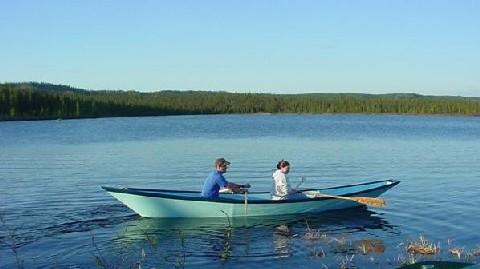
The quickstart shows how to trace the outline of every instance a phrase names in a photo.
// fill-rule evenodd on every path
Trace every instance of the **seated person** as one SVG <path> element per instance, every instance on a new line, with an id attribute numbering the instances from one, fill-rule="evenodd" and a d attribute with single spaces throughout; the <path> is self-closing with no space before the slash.
<path id="1" fill-rule="evenodd" d="M 277 170 L 272 174 L 273 180 L 272 190 L 271 192 L 272 200 L 279 200 L 299 198 L 305 197 L 305 195 L 298 193 L 296 189 L 292 189 L 287 176 L 289 172 L 289 168 L 290 166 L 288 161 L 282 160 L 277 163 Z"/>
<path id="2" fill-rule="evenodd" d="M 250 188 L 250 184 L 242 185 L 236 184 L 232 182 L 228 182 L 223 175 L 227 170 L 230 163 L 223 158 L 219 158 L 214 161 L 215 170 L 210 173 L 205 180 L 204 183 L 201 194 L 201 198 L 202 197 L 210 199 L 215 199 L 219 197 L 219 191 L 221 187 L 227 188 L 236 193 L 241 191 L 246 188 Z"/>

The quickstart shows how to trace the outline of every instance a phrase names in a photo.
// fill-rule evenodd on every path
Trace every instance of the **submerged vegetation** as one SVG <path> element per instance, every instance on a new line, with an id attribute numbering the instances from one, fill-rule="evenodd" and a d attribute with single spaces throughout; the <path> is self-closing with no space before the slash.
<path id="1" fill-rule="evenodd" d="M 407 246 L 407 252 L 414 254 L 431 255 L 437 254 L 440 250 L 440 244 L 436 244 L 429 242 L 423 236 L 419 236 L 419 240 L 410 242 Z"/>
<path id="2" fill-rule="evenodd" d="M 197 91 L 163 91 L 148 93 L 132 91 L 95 91 L 79 89 L 63 85 L 30 82 L 28 83 L 6 83 L 0 84 L 0 120 L 33 120 L 67 118 L 82 118 L 132 116 L 148 116 L 204 114 L 251 113 L 375 113 L 480 115 L 480 98 L 448 97 L 426 96 L 415 94 L 382 94 L 378 95 L 366 94 L 286 94 L 240 93 Z"/>
<path id="3" fill-rule="evenodd" d="M 455 267 L 438 267 L 441 268 L 464 268 L 459 265 L 475 264 L 479 262 L 480 248 L 469 249 L 457 246 L 449 239 L 442 249 L 440 242 L 434 243 L 423 236 L 402 243 L 387 252 L 383 241 L 378 238 L 350 238 L 333 230 L 329 231 L 319 228 L 315 229 L 310 227 L 309 223 L 305 219 L 306 227 L 295 227 L 290 224 L 283 224 L 268 228 L 272 233 L 273 246 L 276 258 L 287 259 L 295 252 L 294 248 L 305 252 L 304 261 L 309 264 L 305 267 L 326 268 L 425 268 L 419 266 L 426 261 L 430 264 L 436 262 L 443 265 L 455 265 Z M 98 245 L 95 236 L 91 232 L 92 256 L 94 262 L 85 261 L 85 264 L 96 264 L 94 268 L 111 269 L 174 268 L 179 269 L 189 267 L 198 267 L 198 262 L 189 255 L 196 252 L 192 248 L 196 241 L 174 227 L 162 227 L 160 231 L 153 227 L 146 226 L 146 230 L 140 229 L 126 237 L 127 231 L 112 240 L 115 244 L 111 245 L 107 240 Z M 241 233 L 234 235 L 235 228 L 231 225 L 230 217 L 225 213 L 226 217 L 224 225 L 212 237 L 211 243 L 215 245 L 214 241 L 221 242 L 222 247 L 207 254 L 213 261 L 217 261 L 224 266 L 231 260 L 234 264 L 244 258 L 254 257 L 255 252 L 251 253 L 242 249 L 250 244 L 242 239 L 245 235 Z M 19 252 L 20 245 L 14 232 L 9 231 L 4 219 L 0 213 L 0 227 L 10 235 L 3 238 L 4 247 L 10 248 L 13 259 L 9 258 L 11 268 L 27 268 L 32 263 L 37 262 L 39 257 L 33 258 L 20 257 Z M 252 227 L 242 227 L 244 233 Z M 408 266 L 414 264 L 420 265 L 417 267 Z M 262 240 L 269 239 L 265 236 Z M 26 260 L 28 265 L 23 265 Z"/>

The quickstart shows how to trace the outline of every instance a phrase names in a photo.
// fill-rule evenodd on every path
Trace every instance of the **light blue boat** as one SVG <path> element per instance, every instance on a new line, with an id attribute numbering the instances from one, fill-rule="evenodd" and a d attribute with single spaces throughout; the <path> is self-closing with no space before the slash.
<path id="1" fill-rule="evenodd" d="M 155 189 L 122 188 L 102 187 L 110 194 L 142 217 L 161 218 L 200 218 L 231 217 L 239 217 L 252 216 L 250 217 L 284 215 L 317 213 L 334 210 L 363 206 L 357 202 L 334 198 L 317 197 L 311 194 L 316 192 L 347 197 L 377 197 L 400 182 L 386 179 L 386 181 L 378 181 L 320 189 L 309 189 L 302 190 L 307 195 L 294 199 L 276 201 L 272 200 L 269 192 L 253 192 L 246 194 L 221 193 L 219 199 L 209 200 L 201 197 L 200 192 L 175 190 Z"/>

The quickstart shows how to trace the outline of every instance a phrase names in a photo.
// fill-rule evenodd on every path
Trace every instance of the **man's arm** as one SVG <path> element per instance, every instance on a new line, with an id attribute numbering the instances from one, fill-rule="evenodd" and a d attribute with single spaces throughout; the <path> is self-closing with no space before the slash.
<path id="1" fill-rule="evenodd" d="M 242 185 L 240 184 L 236 184 L 232 182 L 228 182 L 226 188 L 230 189 L 232 192 L 237 193 L 242 192 L 246 189 L 250 188 L 250 184 L 246 184 Z"/>

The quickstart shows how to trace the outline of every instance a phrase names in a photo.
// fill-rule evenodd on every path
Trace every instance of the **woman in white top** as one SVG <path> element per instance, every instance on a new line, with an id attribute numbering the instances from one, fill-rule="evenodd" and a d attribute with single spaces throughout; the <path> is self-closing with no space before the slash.
<path id="1" fill-rule="evenodd" d="M 277 170 L 272 174 L 273 180 L 273 186 L 271 194 L 272 194 L 272 200 L 280 200 L 287 199 L 289 195 L 296 193 L 296 190 L 291 188 L 287 175 L 289 172 L 289 162 L 284 160 L 280 160 L 277 165 Z"/>

